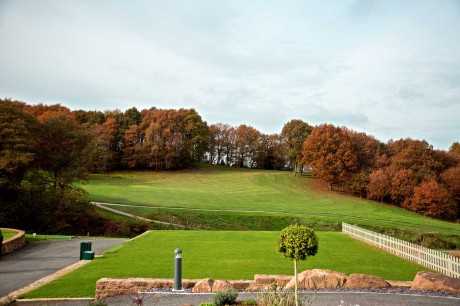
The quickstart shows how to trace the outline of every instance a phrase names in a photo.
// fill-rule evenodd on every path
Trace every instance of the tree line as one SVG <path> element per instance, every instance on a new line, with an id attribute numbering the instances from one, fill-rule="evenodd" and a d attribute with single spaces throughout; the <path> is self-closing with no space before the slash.
<path id="1" fill-rule="evenodd" d="M 460 145 L 455 142 L 448 151 L 436 150 L 424 140 L 404 139 L 383 143 L 369 135 L 329 124 L 312 126 L 298 118 L 287 122 L 279 134 L 265 135 L 255 128 L 244 124 L 236 126 L 220 123 L 208 125 L 195 109 L 164 109 L 154 108 L 139 110 L 134 107 L 124 111 L 117 110 L 97 111 L 72 110 L 60 105 L 30 105 L 23 102 L 4 99 L 0 101 L 0 185 L 3 201 L 13 194 L 38 189 L 76 199 L 71 193 L 78 193 L 75 183 L 86 178 L 88 174 L 117 169 L 142 169 L 169 170 L 185 168 L 192 163 L 201 162 L 227 166 L 277 170 L 291 170 L 300 174 L 307 171 L 328 182 L 331 189 L 336 188 L 363 197 L 396 205 L 432 217 L 450 219 L 459 218 L 460 184 Z"/>

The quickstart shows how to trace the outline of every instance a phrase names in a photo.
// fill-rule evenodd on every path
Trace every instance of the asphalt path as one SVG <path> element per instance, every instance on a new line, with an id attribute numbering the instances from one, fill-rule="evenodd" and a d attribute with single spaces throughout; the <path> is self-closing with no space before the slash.
<path id="1" fill-rule="evenodd" d="M 53 240 L 26 244 L 23 248 L 12 253 L 4 254 L 0 260 L 0 297 L 5 296 L 14 291 L 22 288 L 42 278 L 79 261 L 80 253 L 80 242 L 92 242 L 92 250 L 99 254 L 112 247 L 122 243 L 126 240 L 120 239 L 92 238 L 80 238 Z"/>
<path id="2" fill-rule="evenodd" d="M 354 306 L 358 305 L 365 306 L 434 306 L 456 306 L 460 305 L 460 298 L 446 297 L 423 295 L 417 295 L 362 293 L 336 292 L 323 292 L 314 294 L 310 293 L 306 296 L 308 302 L 303 305 L 320 306 Z M 200 303 L 213 301 L 213 294 L 167 293 L 143 294 L 143 306 L 157 306 L 200 305 Z M 24 306 L 43 306 L 45 302 L 47 306 L 59 305 L 66 306 L 87 306 L 90 301 L 86 300 L 61 300 L 59 301 L 39 301 L 19 302 L 15 305 Z M 126 295 L 111 297 L 105 300 L 107 305 L 114 306 L 134 305 L 132 298 L 137 296 L 131 296 Z M 254 299 L 257 294 L 251 293 L 240 293 L 237 300 Z"/>

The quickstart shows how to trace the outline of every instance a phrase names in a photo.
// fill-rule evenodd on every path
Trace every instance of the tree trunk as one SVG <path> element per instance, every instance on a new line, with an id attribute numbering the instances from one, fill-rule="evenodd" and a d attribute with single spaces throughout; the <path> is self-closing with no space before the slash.
<path id="1" fill-rule="evenodd" d="M 295 161 L 294 164 L 294 176 L 296 176 L 297 172 L 297 161 Z"/>
<path id="2" fill-rule="evenodd" d="M 333 184 L 331 183 L 329 183 L 329 188 L 332 192 L 333 190 Z"/>
<path id="3" fill-rule="evenodd" d="M 298 299 L 298 287 L 297 278 L 298 280 L 297 273 L 297 261 L 298 260 L 294 259 L 294 263 L 295 279 L 295 302 L 296 306 L 299 306 Z"/>

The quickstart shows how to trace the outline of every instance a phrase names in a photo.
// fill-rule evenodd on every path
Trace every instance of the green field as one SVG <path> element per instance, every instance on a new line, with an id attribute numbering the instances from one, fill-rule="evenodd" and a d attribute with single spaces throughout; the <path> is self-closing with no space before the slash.
<path id="1" fill-rule="evenodd" d="M 132 207 L 115 207 L 118 209 L 146 216 L 161 209 L 165 212 L 178 215 L 186 213 L 202 214 L 201 219 L 206 215 L 223 216 L 234 215 L 236 219 L 245 216 L 289 217 L 310 218 L 321 221 L 338 223 L 345 222 L 353 224 L 385 227 L 451 234 L 459 234 L 460 225 L 429 218 L 395 207 L 330 191 L 321 187 L 322 182 L 310 176 L 293 176 L 291 172 L 254 170 L 204 165 L 200 165 L 188 170 L 163 172 L 145 171 L 127 171 L 115 172 L 105 175 L 93 175 L 88 183 L 81 186 L 89 193 L 88 199 L 99 202 L 128 204 Z M 253 230 L 258 228 L 247 228 Z"/>
<path id="2" fill-rule="evenodd" d="M 141 277 L 156 278 L 173 278 L 174 250 L 179 247 L 183 250 L 183 279 L 211 278 L 216 279 L 253 279 L 254 274 L 270 274 L 293 275 L 293 262 L 275 251 L 279 232 L 211 231 L 153 231 L 134 240 L 129 241 L 107 253 L 103 258 L 97 258 L 88 264 L 73 272 L 22 296 L 22 298 L 57 297 L 94 297 L 96 280 L 104 277 L 115 278 Z M 315 256 L 299 263 L 299 271 L 315 268 L 329 269 L 347 273 L 360 273 L 376 275 L 388 280 L 412 280 L 417 272 L 428 269 L 397 257 L 336 232 L 318 232 L 319 250 Z"/>

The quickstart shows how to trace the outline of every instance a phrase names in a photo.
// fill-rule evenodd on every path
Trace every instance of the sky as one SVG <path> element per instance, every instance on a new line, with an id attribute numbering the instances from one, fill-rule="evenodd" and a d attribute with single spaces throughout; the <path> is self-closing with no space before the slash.
<path id="1" fill-rule="evenodd" d="M 248 124 L 265 134 L 280 133 L 284 124 L 293 119 L 300 119 L 312 125 L 329 123 L 369 134 L 384 142 L 408 137 L 427 140 L 435 149 L 447 150 L 454 142 L 460 141 L 460 0 L 288 0 L 280 1 L 258 0 L 138 0 L 128 1 L 106 0 L 0 0 L 0 98 L 11 98 L 29 103 L 60 104 L 72 109 L 97 110 L 160 108 L 195 108 L 207 123 Z"/>

